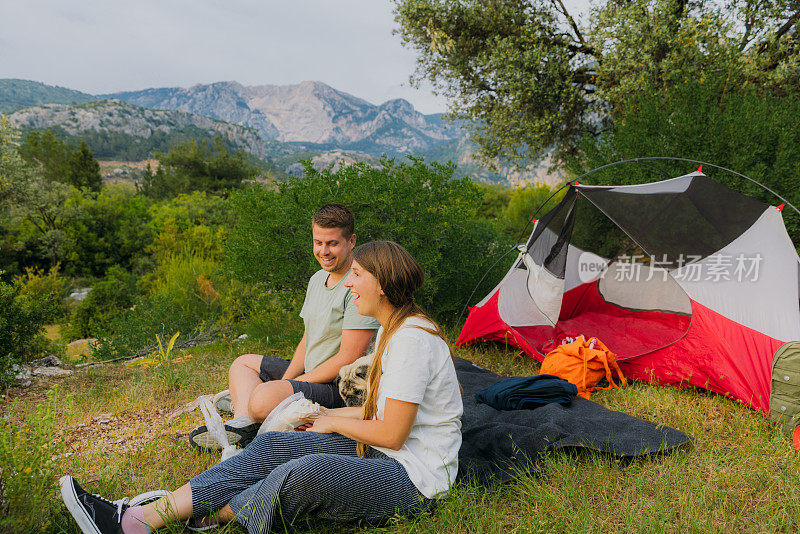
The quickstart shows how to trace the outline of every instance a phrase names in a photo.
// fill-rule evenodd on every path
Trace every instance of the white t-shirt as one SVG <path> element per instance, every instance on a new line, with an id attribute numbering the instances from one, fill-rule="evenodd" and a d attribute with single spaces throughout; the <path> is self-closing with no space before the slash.
<path id="1" fill-rule="evenodd" d="M 382 358 L 382 374 L 378 390 L 377 405 L 377 419 L 383 419 L 386 398 L 418 404 L 418 411 L 410 435 L 401 449 L 397 451 L 381 447 L 374 447 L 402 464 L 410 479 L 424 497 L 433 498 L 444 496 L 454 482 L 458 471 L 458 454 L 461 444 L 461 418 L 463 411 L 461 395 L 453 362 L 447 345 L 441 338 L 411 325 L 434 326 L 429 322 L 420 318 L 413 317 L 406 320 L 390 339 Z M 376 348 L 383 331 L 380 327 L 375 343 Z"/>

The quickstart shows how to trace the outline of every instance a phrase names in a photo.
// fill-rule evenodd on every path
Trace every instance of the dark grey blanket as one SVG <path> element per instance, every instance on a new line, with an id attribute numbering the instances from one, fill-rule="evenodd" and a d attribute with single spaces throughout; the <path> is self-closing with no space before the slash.
<path id="1" fill-rule="evenodd" d="M 473 396 L 475 392 L 505 378 L 477 366 L 466 360 L 456 358 L 456 370 L 463 389 L 464 414 L 462 418 L 463 443 L 459 455 L 459 476 L 473 475 L 479 483 L 507 482 L 521 472 L 536 469 L 541 455 L 545 451 L 569 447 L 585 448 L 627 458 L 668 451 L 691 442 L 691 438 L 682 432 L 666 426 L 658 426 L 620 412 L 609 410 L 591 401 L 576 397 L 571 406 L 566 407 L 555 403 L 531 410 L 499 411 L 487 405 L 477 403 Z"/>

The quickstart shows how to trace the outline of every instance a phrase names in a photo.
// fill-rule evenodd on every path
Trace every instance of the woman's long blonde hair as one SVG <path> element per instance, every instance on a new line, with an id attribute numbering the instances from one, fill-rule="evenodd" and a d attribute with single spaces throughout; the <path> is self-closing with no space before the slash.
<path id="1" fill-rule="evenodd" d="M 383 290 L 384 296 L 394 309 L 383 331 L 367 374 L 369 387 L 366 400 L 363 406 L 362 420 L 372 420 L 377 412 L 378 387 L 382 376 L 382 356 L 391 338 L 408 317 L 420 317 L 430 322 L 434 327 L 414 326 L 439 337 L 447 342 L 440 327 L 413 299 L 414 294 L 424 283 L 424 275 L 421 268 L 410 254 L 399 244 L 389 241 L 372 241 L 359 246 L 353 251 L 353 258 L 364 269 L 375 277 Z M 366 444 L 359 442 L 357 446 L 358 456 L 364 456 L 369 448 Z"/>

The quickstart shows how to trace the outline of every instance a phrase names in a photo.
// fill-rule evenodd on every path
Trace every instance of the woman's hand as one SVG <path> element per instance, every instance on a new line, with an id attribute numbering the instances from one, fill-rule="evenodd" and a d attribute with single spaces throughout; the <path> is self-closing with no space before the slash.
<path id="1" fill-rule="evenodd" d="M 315 420 L 312 426 L 306 429 L 308 431 L 322 433 L 332 433 L 336 432 L 334 427 L 336 422 L 337 417 L 333 416 L 322 415 Z"/>

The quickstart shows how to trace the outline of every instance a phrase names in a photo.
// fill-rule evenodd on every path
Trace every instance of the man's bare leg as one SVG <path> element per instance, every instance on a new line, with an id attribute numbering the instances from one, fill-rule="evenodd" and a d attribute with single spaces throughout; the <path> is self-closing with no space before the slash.
<path id="1" fill-rule="evenodd" d="M 263 421 L 276 406 L 294 393 L 292 385 L 288 380 L 275 380 L 264 383 L 260 383 L 254 390 L 250 398 L 248 409 L 252 420 L 259 422 Z"/>
<path id="2" fill-rule="evenodd" d="M 229 388 L 235 417 L 245 416 L 254 419 L 250 412 L 249 405 L 250 399 L 255 389 L 263 383 L 260 377 L 260 369 L 263 356 L 256 354 L 246 354 L 240 356 L 234 360 L 229 369 Z"/>

